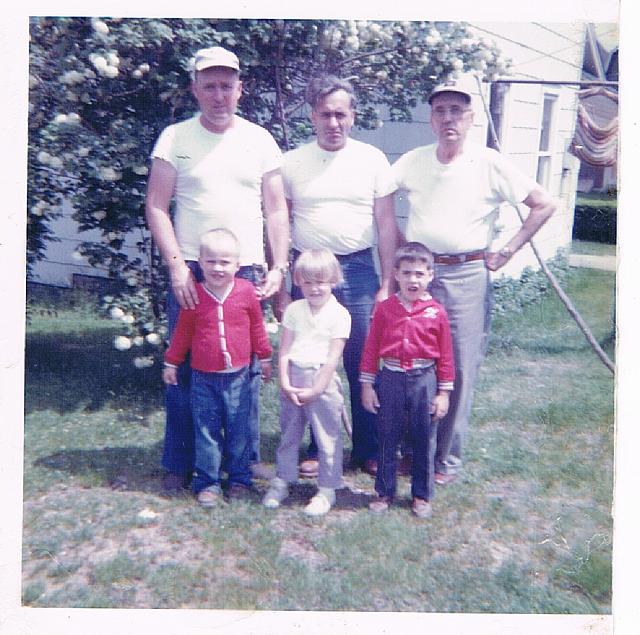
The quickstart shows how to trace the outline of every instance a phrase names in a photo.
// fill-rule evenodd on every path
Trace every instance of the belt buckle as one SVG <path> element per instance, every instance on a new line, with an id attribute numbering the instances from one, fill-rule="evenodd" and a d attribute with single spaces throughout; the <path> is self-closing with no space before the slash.
<path id="1" fill-rule="evenodd" d="M 466 262 L 467 258 L 467 254 L 463 253 L 461 254 L 456 255 L 456 256 L 457 259 L 459 264 L 462 264 Z"/>

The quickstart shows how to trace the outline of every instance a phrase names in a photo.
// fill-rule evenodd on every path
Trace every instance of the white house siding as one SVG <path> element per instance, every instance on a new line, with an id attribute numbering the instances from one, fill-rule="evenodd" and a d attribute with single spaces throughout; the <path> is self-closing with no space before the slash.
<path id="1" fill-rule="evenodd" d="M 59 240 L 48 243 L 45 258 L 34 264 L 30 279 L 35 282 L 51 285 L 66 287 L 73 286 L 74 275 L 78 274 L 84 276 L 107 277 L 108 273 L 105 268 L 92 266 L 83 258 L 77 259 L 73 256 L 81 242 L 91 241 L 100 242 L 102 233 L 96 230 L 79 232 L 77 222 L 72 218 L 73 208 L 66 202 L 62 207 L 61 216 L 50 222 L 50 228 L 53 234 Z M 131 233 L 126 236 L 125 244 L 122 251 L 134 259 L 138 254 L 136 243 L 140 238 L 139 234 Z"/>

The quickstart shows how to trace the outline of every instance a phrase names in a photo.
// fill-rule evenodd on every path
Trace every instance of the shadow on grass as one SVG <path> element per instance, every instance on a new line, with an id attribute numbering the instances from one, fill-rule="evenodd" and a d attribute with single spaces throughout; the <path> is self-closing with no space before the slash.
<path id="1" fill-rule="evenodd" d="M 160 489 L 162 441 L 150 446 L 133 446 L 111 447 L 96 449 L 72 449 L 62 450 L 35 460 L 34 465 L 52 470 L 63 471 L 76 476 L 97 478 L 103 481 L 104 486 L 109 486 L 115 489 L 132 490 L 147 492 L 158 492 Z"/>
<path id="2" fill-rule="evenodd" d="M 132 362 L 135 356 L 142 354 L 134 349 L 124 352 L 116 350 L 112 344 L 113 330 L 108 328 L 68 334 L 48 333 L 32 333 L 27 336 L 25 354 L 25 409 L 27 414 L 36 411 L 49 409 L 61 413 L 73 411 L 81 408 L 87 411 L 97 411 L 110 402 L 125 403 L 137 412 L 145 413 L 163 406 L 163 390 L 157 365 L 144 369 L 136 369 Z"/>

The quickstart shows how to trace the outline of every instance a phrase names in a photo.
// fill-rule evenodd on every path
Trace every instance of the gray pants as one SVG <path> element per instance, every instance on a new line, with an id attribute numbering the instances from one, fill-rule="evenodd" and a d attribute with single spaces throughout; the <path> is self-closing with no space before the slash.
<path id="1" fill-rule="evenodd" d="M 493 297 L 490 275 L 483 261 L 473 261 L 468 263 L 449 265 L 435 265 L 435 277 L 431 287 L 432 296 L 445 307 L 450 321 L 456 370 L 455 385 L 451 396 L 448 414 L 438 425 L 437 446 L 435 460 L 435 471 L 442 473 L 456 473 L 461 467 L 464 447 L 472 405 L 474 390 L 480 367 L 486 352 L 491 322 L 491 313 Z"/>
<path id="2" fill-rule="evenodd" d="M 342 483 L 343 455 L 342 430 L 342 413 L 344 402 L 341 380 L 335 372 L 333 377 L 326 391 L 308 405 L 296 406 L 282 391 L 280 418 L 281 440 L 276 453 L 277 465 L 276 475 L 289 483 L 298 479 L 298 462 L 300 445 L 307 421 L 309 422 L 317 443 L 319 468 L 318 475 L 318 487 L 336 489 L 340 488 Z M 311 387 L 318 369 L 310 368 L 302 368 L 290 363 L 289 376 L 292 387 Z"/>

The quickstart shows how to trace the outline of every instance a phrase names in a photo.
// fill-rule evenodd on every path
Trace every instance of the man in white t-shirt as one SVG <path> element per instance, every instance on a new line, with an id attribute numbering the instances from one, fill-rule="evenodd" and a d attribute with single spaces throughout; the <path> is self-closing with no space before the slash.
<path id="1" fill-rule="evenodd" d="M 343 270 L 344 282 L 334 290 L 336 297 L 350 312 L 352 323 L 351 335 L 345 346 L 343 361 L 350 388 L 353 436 L 351 464 L 372 474 L 376 472 L 377 445 L 374 416 L 362 407 L 360 396 L 359 371 L 360 358 L 375 301 L 385 299 L 388 294 L 398 236 L 393 204 L 394 184 L 389 164 L 383 153 L 373 146 L 351 139 L 349 135 L 355 119 L 355 94 L 350 82 L 331 76 L 323 76 L 310 81 L 306 98 L 312 110 L 311 117 L 317 139 L 285 154 L 283 169 L 285 192 L 292 221 L 292 241 L 295 258 L 304 249 L 327 248 L 337 256 Z M 301 464 L 301 476 L 313 476 L 317 469 L 316 450 L 312 441 L 307 460 Z M 379 285 L 373 257 L 373 246 L 377 243 L 381 276 Z M 294 286 L 291 293 L 294 300 L 301 297 L 300 290 Z"/>
<path id="2" fill-rule="evenodd" d="M 261 298 L 267 298 L 279 290 L 288 264 L 289 228 L 281 174 L 282 155 L 274 139 L 266 130 L 235 114 L 242 90 L 237 55 L 223 48 L 214 47 L 197 51 L 194 59 L 191 89 L 200 110 L 193 118 L 164 128 L 153 150 L 146 202 L 147 223 L 170 274 L 171 288 L 167 303 L 167 314 L 171 334 L 180 308 L 193 308 L 198 301 L 195 283 L 202 276 L 197 263 L 199 239 L 205 231 L 223 226 L 238 236 L 241 246 L 239 275 L 253 281 Z M 167 387 L 167 418 L 162 462 L 167 472 L 164 482 L 165 490 L 174 492 L 186 484 L 192 472 L 194 456 L 193 431 L 189 402 L 189 369 L 186 363 L 179 373 L 179 384 Z M 257 403 L 260 377 L 258 366 L 254 364 L 254 401 L 251 418 L 255 461 L 259 461 L 259 427 Z M 263 283 L 256 277 L 265 260 L 263 250 L 263 222 L 266 228 L 273 264 Z M 172 220 L 170 205 L 175 197 L 175 213 Z"/>
<path id="3" fill-rule="evenodd" d="M 471 410 L 474 387 L 485 352 L 490 325 L 492 294 L 490 271 L 498 271 L 537 232 L 555 210 L 555 205 L 549 194 L 534 181 L 520 172 L 506 159 L 494 150 L 472 144 L 465 139 L 474 119 L 471 104 L 474 82 L 472 76 L 464 76 L 437 86 L 429 97 L 432 128 L 438 139 L 436 144 L 415 148 L 404 155 L 392 166 L 399 190 L 407 191 L 410 207 L 405 239 L 423 243 L 434 253 L 436 271 L 431 293 L 446 309 L 451 324 L 456 370 L 455 386 L 447 416 L 439 423 L 436 456 L 436 482 L 442 484 L 453 481 L 461 468 L 463 448 Z M 527 205 L 529 213 L 520 229 L 497 251 L 489 251 L 495 236 L 495 225 L 499 205 L 504 202 Z"/>

